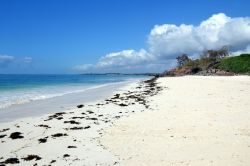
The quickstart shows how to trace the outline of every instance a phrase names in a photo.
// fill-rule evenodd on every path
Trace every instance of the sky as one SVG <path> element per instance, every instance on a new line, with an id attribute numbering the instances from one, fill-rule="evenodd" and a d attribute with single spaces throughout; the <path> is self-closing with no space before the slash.
<path id="1" fill-rule="evenodd" d="M 238 53 L 250 51 L 250 0 L 145 0 L 25 0 L 0 0 L 0 74 L 55 74 L 88 73 L 120 72 L 127 73 L 161 72 L 174 66 L 176 56 L 183 53 L 188 53 L 191 57 L 195 58 L 205 49 L 216 49 L 224 45 L 229 45 L 232 52 Z"/>

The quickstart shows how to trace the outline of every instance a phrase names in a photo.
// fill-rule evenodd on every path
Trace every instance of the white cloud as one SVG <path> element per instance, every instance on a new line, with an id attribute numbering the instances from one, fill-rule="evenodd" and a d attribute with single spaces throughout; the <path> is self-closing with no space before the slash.
<path id="1" fill-rule="evenodd" d="M 154 70 L 162 71 L 174 65 L 176 56 L 185 53 L 189 54 L 191 57 L 195 57 L 203 51 L 207 49 L 218 49 L 226 45 L 230 47 L 230 51 L 235 52 L 241 50 L 250 52 L 250 17 L 243 17 L 231 18 L 222 13 L 212 15 L 212 16 L 206 20 L 202 21 L 198 26 L 185 24 L 177 25 L 171 24 L 155 25 L 148 36 L 148 51 L 142 49 L 138 51 L 132 50 L 125 50 L 108 54 L 100 58 L 96 64 L 89 64 L 77 65 L 75 69 L 83 71 L 103 72 L 108 71 L 113 71 L 115 72 L 119 70 L 124 71 L 132 70 L 132 73 L 136 69 L 147 72 Z"/>
<path id="2" fill-rule="evenodd" d="M 138 64 L 149 61 L 152 57 L 148 52 L 143 49 L 142 49 L 138 51 L 132 50 L 125 50 L 118 52 L 110 53 L 103 57 L 101 57 L 97 64 L 98 67 L 105 67 L 120 66 L 118 67 L 127 66 L 131 66 L 131 67 Z"/>
<path id="3" fill-rule="evenodd" d="M 199 26 L 189 25 L 183 24 L 179 26 L 170 24 L 157 25 L 152 29 L 150 34 L 148 38 L 149 49 L 152 54 L 159 57 L 168 58 L 172 58 L 180 54 L 185 53 L 191 54 L 196 54 L 206 49 L 217 49 L 222 47 L 226 45 L 230 46 L 232 50 L 242 49 L 247 47 L 250 42 L 250 18 L 246 17 L 247 18 L 238 17 L 240 18 L 231 18 L 222 13 L 212 15 L 209 19 L 201 22 Z"/>
<path id="4" fill-rule="evenodd" d="M 5 55 L 0 55 L 0 65 L 1 69 L 3 67 L 9 66 L 7 65 L 12 62 L 12 60 L 13 62 L 15 58 L 13 56 Z"/>
<path id="5" fill-rule="evenodd" d="M 92 64 L 83 64 L 81 65 L 77 65 L 73 68 L 76 70 L 81 71 L 92 69 L 91 68 L 95 66 Z"/>
<path id="6" fill-rule="evenodd" d="M 33 59 L 31 58 L 33 57 L 24 57 L 24 62 L 27 63 L 31 63 Z"/>
<path id="7" fill-rule="evenodd" d="M 14 60 L 14 57 L 12 56 L 4 55 L 0 55 L 0 62 L 5 62 Z"/>
<path id="8" fill-rule="evenodd" d="M 154 57 L 146 51 L 142 49 L 138 51 L 132 50 L 122 50 L 124 51 L 110 53 L 100 58 L 96 64 L 95 65 L 91 64 L 84 64 L 75 66 L 74 69 L 81 71 L 97 71 L 116 72 L 120 72 L 124 70 L 137 69 L 144 67 L 143 64 L 148 64 Z"/>
<path id="9" fill-rule="evenodd" d="M 20 57 L 20 58 L 12 56 L 6 55 L 0 55 L 0 68 L 12 67 L 13 69 L 13 67 L 16 68 L 20 68 L 24 66 L 28 66 L 26 65 L 32 63 L 32 59 L 33 61 L 32 57 Z"/>

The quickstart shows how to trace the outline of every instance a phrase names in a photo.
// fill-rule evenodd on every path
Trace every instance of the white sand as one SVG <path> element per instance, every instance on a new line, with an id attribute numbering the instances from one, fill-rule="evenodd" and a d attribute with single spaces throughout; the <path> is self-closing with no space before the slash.
<path id="1" fill-rule="evenodd" d="M 79 109 L 75 107 L 74 109 L 59 111 L 67 113 L 57 117 L 62 119 L 53 118 L 48 121 L 43 121 L 53 114 L 44 115 L 40 117 L 26 118 L 19 119 L 12 122 L 0 123 L 0 164 L 10 158 L 18 158 L 19 164 L 27 166 L 32 165 L 99 165 L 165 165 L 230 165 L 237 166 L 241 165 L 248 166 L 250 161 L 250 77 L 236 76 L 238 77 L 192 77 L 160 78 L 158 81 L 160 86 L 166 87 L 155 96 L 151 92 L 157 91 L 157 87 L 153 88 L 147 84 L 143 84 L 133 83 L 115 92 L 121 95 L 111 101 L 100 100 L 98 102 L 86 103 L 84 107 Z M 18 139 L 11 139 L 9 136 L 14 132 L 21 132 L 24 138 Z M 23 159 L 29 155 L 38 155 L 42 159 L 26 161 Z M 56 133 L 68 134 L 60 137 L 52 137 Z M 39 143 L 39 138 L 47 138 L 47 142 L 43 143 Z M 72 120 L 80 124 L 63 123 Z M 50 126 L 50 128 L 37 126 L 41 124 Z M 83 128 L 78 130 L 69 130 L 74 127 Z M 68 146 L 75 146 L 75 148 L 68 148 Z M 69 156 L 64 157 L 65 153 Z M 10 129 L 5 131 L 2 129 Z"/>
<path id="2" fill-rule="evenodd" d="M 129 117 L 122 118 L 112 127 L 106 130 L 105 133 L 101 139 L 101 143 L 113 154 L 119 157 L 121 165 L 130 165 L 134 166 L 147 165 L 151 166 L 164 165 L 180 165 L 203 166 L 209 165 L 224 166 L 250 166 L 250 77 L 246 76 L 222 77 L 218 77 L 186 76 L 186 77 L 163 78 L 157 79 L 160 85 L 166 87 L 160 94 L 148 99 L 153 101 L 149 105 L 154 108 L 154 111 L 141 112 Z"/>
<path id="3" fill-rule="evenodd" d="M 33 117 L 18 119 L 12 122 L 4 122 L 0 123 L 0 163 L 6 163 L 8 159 L 15 158 L 19 161 L 18 165 L 31 166 L 36 165 L 56 165 L 60 166 L 65 165 L 73 165 L 77 166 L 82 165 L 92 166 L 101 165 L 106 166 L 115 164 L 119 159 L 102 146 L 101 145 L 98 138 L 102 136 L 102 130 L 109 127 L 121 117 L 132 115 L 136 112 L 144 110 L 145 106 L 131 99 L 127 100 L 119 99 L 113 99 L 113 101 L 105 101 L 104 99 L 97 102 L 82 103 L 86 106 L 82 108 L 73 107 L 74 109 L 67 110 L 61 109 L 60 112 L 66 113 L 56 117 L 60 119 L 48 117 L 55 114 L 49 114 L 38 117 Z M 126 93 L 130 90 L 139 94 L 144 90 L 142 83 L 132 83 L 114 92 L 120 94 L 120 97 L 127 96 L 122 93 Z M 23 138 L 17 139 L 11 139 L 10 135 L 15 132 L 20 132 Z M 36 155 L 42 158 L 40 160 L 33 159 L 29 161 L 23 160 L 29 155 Z M 40 138 L 45 138 L 46 142 L 42 143 L 38 142 Z M 57 137 L 52 136 L 59 133 L 63 134 L 63 136 Z M 69 121 L 73 121 L 80 124 L 64 123 Z M 129 105 L 127 106 L 120 106 L 121 103 Z M 38 125 L 46 125 L 50 128 L 44 127 Z M 68 146 L 75 146 L 72 148 L 68 148 Z M 136 88 L 139 86 L 143 88 L 140 89 Z M 77 128 L 77 130 L 72 130 L 72 128 Z"/>

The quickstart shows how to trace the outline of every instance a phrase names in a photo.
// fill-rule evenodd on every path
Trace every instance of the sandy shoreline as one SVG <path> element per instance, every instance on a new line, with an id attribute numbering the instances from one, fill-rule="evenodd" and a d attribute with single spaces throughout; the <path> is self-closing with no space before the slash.
<path id="1" fill-rule="evenodd" d="M 250 80 L 250 76 L 219 77 L 185 76 L 187 77 L 161 78 L 157 80 L 160 86 L 167 87 L 158 95 L 151 97 L 150 106 L 154 108 L 154 111 L 148 111 L 131 116 L 120 120 L 112 127 L 106 130 L 105 133 L 101 139 L 101 143 L 120 159 L 120 165 L 190 165 L 194 166 L 214 165 L 218 166 L 225 165 L 240 166 L 238 165 L 247 166 L 250 162 Z"/>
<path id="2" fill-rule="evenodd" d="M 80 108 L 76 107 L 72 109 L 44 115 L 40 117 L 24 118 L 12 122 L 0 123 L 0 165 L 6 165 L 13 163 L 20 165 L 114 165 L 216 165 L 248 165 L 250 156 L 250 77 L 246 76 L 224 77 L 202 77 L 189 76 L 185 77 L 163 78 L 149 81 L 131 83 L 117 91 L 108 99 L 85 104 Z"/>
<path id="3" fill-rule="evenodd" d="M 75 108 L 78 105 L 84 103 L 97 103 L 97 102 L 105 99 L 110 97 L 116 91 L 118 91 L 129 84 L 139 81 L 140 79 L 132 80 L 121 82 L 104 84 L 102 85 L 98 85 L 86 88 L 81 92 L 75 92 L 64 95 L 46 99 L 42 100 L 35 100 L 31 102 L 14 105 L 10 107 L 2 109 L 0 109 L 0 123 L 3 122 L 10 122 L 14 120 L 19 119 L 30 117 L 38 117 L 51 113 L 59 112 L 63 110 L 67 110 Z"/>
<path id="4" fill-rule="evenodd" d="M 159 90 L 155 88 L 150 90 L 151 86 L 151 82 L 146 83 L 142 82 L 134 82 L 121 88 L 113 94 L 110 98 L 96 102 L 90 102 L 81 106 L 79 105 L 73 109 L 67 110 L 61 110 L 61 112 L 52 113 L 38 117 L 32 117 L 19 119 L 12 122 L 7 122 L 1 123 L 0 134 L 0 165 L 12 164 L 25 165 L 113 165 L 118 163 L 119 159 L 100 144 L 99 139 L 102 135 L 104 129 L 108 128 L 121 117 L 130 116 L 137 112 L 145 111 L 148 106 L 145 99 L 148 96 L 155 95 Z"/>

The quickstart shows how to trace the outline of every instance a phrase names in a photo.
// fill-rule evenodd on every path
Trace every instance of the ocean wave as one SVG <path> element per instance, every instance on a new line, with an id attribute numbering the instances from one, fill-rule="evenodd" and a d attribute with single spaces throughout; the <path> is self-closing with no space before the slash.
<path id="1" fill-rule="evenodd" d="M 45 87 L 37 88 L 30 90 L 28 89 L 24 90 L 20 90 L 13 92 L 5 92 L 1 94 L 0 95 L 0 110 L 1 110 L 5 109 L 14 105 L 17 105 L 27 103 L 38 100 L 43 100 L 61 96 L 75 93 L 79 93 L 84 92 L 88 90 L 100 88 L 109 85 L 114 84 L 116 83 L 105 83 L 107 84 L 97 85 L 73 86 L 49 87 Z"/>

